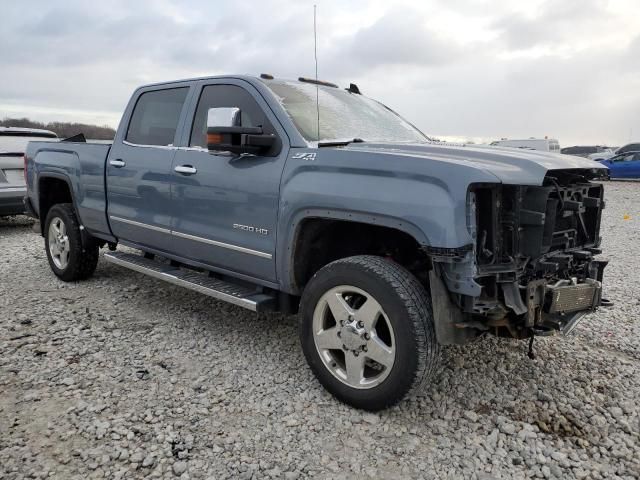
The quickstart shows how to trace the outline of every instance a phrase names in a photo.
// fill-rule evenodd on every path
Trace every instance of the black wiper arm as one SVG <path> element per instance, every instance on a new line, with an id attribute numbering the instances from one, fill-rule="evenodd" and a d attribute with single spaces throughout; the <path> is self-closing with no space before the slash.
<path id="1" fill-rule="evenodd" d="M 21 156 L 25 154 L 22 152 L 0 152 L 0 156 Z"/>
<path id="2" fill-rule="evenodd" d="M 354 138 L 350 140 L 338 140 L 334 141 L 320 142 L 318 143 L 318 147 L 327 147 L 346 146 L 352 143 L 363 143 L 364 141 L 363 139 L 359 138 Z"/>

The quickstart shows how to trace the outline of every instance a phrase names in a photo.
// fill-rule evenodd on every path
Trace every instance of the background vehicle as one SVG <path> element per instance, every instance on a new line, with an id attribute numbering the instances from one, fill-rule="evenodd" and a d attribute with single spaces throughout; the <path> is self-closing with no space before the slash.
<path id="1" fill-rule="evenodd" d="M 48 261 L 54 273 L 66 282 L 86 278 L 97 268 L 99 246 L 110 245 L 105 260 L 252 310 L 299 311 L 301 344 L 309 365 L 322 384 L 338 398 L 361 409 L 380 410 L 429 384 L 437 367 L 439 344 L 466 343 L 484 332 L 527 340 L 536 335 L 571 330 L 583 315 L 599 307 L 604 262 L 597 261 L 603 185 L 590 182 L 605 168 L 594 161 L 533 151 L 435 144 L 387 107 L 362 95 L 353 83 L 348 89 L 303 78 L 293 82 L 266 75 L 213 77 L 151 85 L 136 90 L 128 104 L 112 145 L 66 141 L 56 145 L 32 141 L 27 152 L 28 208 L 41 221 Z M 114 251 L 120 243 L 140 250 L 144 255 Z"/>
<path id="2" fill-rule="evenodd" d="M 25 212 L 23 200 L 26 194 L 26 188 L 24 174 L 24 152 L 29 141 L 46 138 L 53 139 L 57 138 L 56 134 L 47 130 L 6 127 L 0 127 L 0 216 L 7 215 L 21 214 Z"/>
<path id="3" fill-rule="evenodd" d="M 606 154 L 612 151 L 610 147 L 602 146 L 572 146 L 570 147 L 565 147 L 561 149 L 560 153 L 570 155 L 579 156 L 585 158 L 589 158 L 590 154 L 595 154 L 602 153 Z"/>
<path id="4" fill-rule="evenodd" d="M 558 140 L 545 138 L 541 139 L 532 138 L 526 139 L 504 139 L 497 141 L 491 142 L 490 146 L 496 146 L 518 148 L 545 151 L 555 153 L 560 153 L 560 146 Z"/>
<path id="5" fill-rule="evenodd" d="M 608 159 L 599 162 L 604 165 L 609 168 L 608 178 L 635 178 L 640 179 L 640 151 L 636 152 L 629 152 L 617 155 Z"/>
<path id="6" fill-rule="evenodd" d="M 630 143 L 618 148 L 613 148 L 607 151 L 591 154 L 589 156 L 590 159 L 598 161 L 605 160 L 614 156 L 622 154 L 631 152 L 640 151 L 640 143 L 636 142 L 634 143 Z"/>

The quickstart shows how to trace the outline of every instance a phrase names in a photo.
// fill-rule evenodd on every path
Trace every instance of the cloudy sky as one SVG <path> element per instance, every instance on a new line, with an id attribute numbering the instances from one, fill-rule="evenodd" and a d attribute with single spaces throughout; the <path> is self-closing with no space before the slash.
<path id="1" fill-rule="evenodd" d="M 93 3 L 82 0 L 0 0 L 0 117 L 26 116 L 39 120 L 82 121 L 117 126 L 120 115 L 133 89 L 140 84 L 203 75 L 268 72 L 280 77 L 313 76 L 313 3 L 318 5 L 318 40 L 319 77 L 342 84 L 357 83 L 365 94 L 381 100 L 432 136 L 482 140 L 549 135 L 558 138 L 562 145 L 605 143 L 618 145 L 640 138 L 640 0 L 476 0 L 408 1 L 370 0 L 331 1 L 273 0 L 230 2 L 219 0 L 105 0 Z"/>

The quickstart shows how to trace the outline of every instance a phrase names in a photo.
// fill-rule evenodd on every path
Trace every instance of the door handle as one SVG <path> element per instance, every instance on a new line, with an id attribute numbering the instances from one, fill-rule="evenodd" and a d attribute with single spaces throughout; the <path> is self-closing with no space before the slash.
<path id="1" fill-rule="evenodd" d="M 197 169 L 191 165 L 179 165 L 181 166 L 176 166 L 174 169 L 175 172 L 185 175 L 192 175 L 196 173 L 197 173 Z"/>
<path id="2" fill-rule="evenodd" d="M 116 168 L 121 168 L 125 166 L 127 164 L 121 159 L 115 159 L 109 161 L 110 165 L 115 167 Z"/>

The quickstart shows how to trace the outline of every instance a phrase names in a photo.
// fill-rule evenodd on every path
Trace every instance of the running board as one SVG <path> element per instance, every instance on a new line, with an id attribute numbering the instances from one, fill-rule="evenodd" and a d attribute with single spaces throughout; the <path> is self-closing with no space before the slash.
<path id="1" fill-rule="evenodd" d="M 276 296 L 260 292 L 254 287 L 240 285 L 210 277 L 204 274 L 176 267 L 153 260 L 147 259 L 140 255 L 118 252 L 106 252 L 103 257 L 109 262 L 182 287 L 196 291 L 214 298 L 223 301 L 257 312 L 273 310 L 276 304 Z"/>

